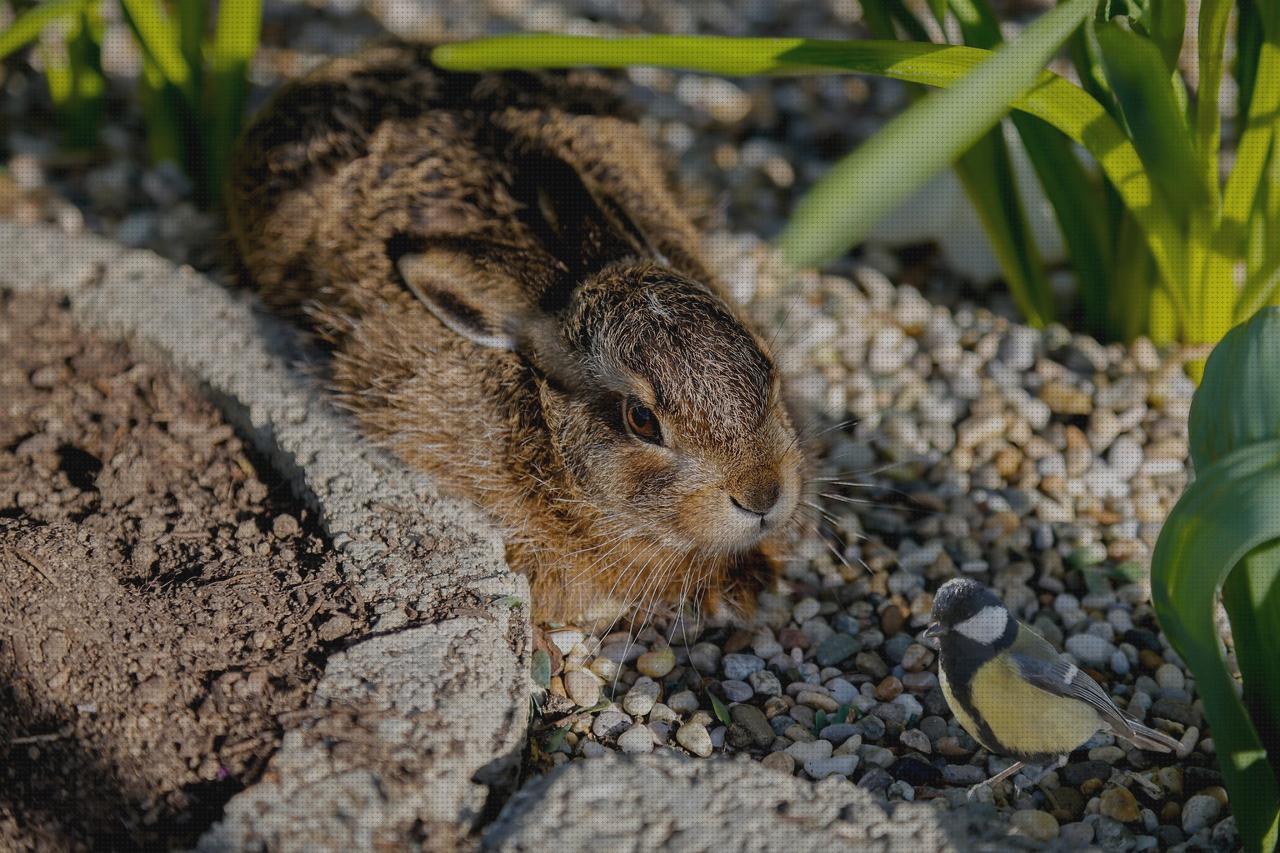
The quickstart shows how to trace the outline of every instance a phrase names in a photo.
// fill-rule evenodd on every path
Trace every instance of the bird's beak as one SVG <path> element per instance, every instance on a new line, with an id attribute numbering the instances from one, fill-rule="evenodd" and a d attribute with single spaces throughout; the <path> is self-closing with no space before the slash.
<path id="1" fill-rule="evenodd" d="M 947 629 L 939 622 L 935 622 L 928 627 L 924 634 L 925 637 L 932 638 L 936 638 L 941 636 L 947 632 Z"/>

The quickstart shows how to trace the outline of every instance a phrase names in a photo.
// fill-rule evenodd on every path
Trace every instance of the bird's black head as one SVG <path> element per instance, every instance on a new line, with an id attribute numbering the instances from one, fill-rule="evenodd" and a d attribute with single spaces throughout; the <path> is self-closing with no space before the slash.
<path id="1" fill-rule="evenodd" d="M 982 645 L 992 645 L 1016 629 L 1016 623 L 998 596 L 977 582 L 966 578 L 957 578 L 947 582 L 936 592 L 931 616 L 934 623 L 926 633 L 930 636 L 938 636 L 954 632 Z"/>

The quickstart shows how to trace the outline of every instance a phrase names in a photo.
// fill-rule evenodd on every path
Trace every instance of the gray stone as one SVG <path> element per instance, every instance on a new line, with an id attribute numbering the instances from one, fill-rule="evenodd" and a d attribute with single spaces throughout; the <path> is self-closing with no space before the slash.
<path id="1" fill-rule="evenodd" d="M 806 773 L 815 780 L 821 780 L 833 775 L 848 776 L 853 774 L 858 764 L 859 759 L 858 755 L 834 755 L 827 758 L 815 759 L 805 762 L 803 766 Z"/>
<path id="2" fill-rule="evenodd" d="M 817 663 L 821 666 L 832 666 L 842 662 L 861 650 L 861 645 L 857 639 L 847 634 L 835 633 L 823 641 L 818 647 L 815 655 Z"/>
<path id="3" fill-rule="evenodd" d="M 783 691 L 778 677 L 768 670 L 762 670 L 749 675 L 748 682 L 755 693 L 765 696 L 780 696 Z"/>
<path id="4" fill-rule="evenodd" d="M 1196 794 L 1188 799 L 1185 803 L 1182 810 L 1181 822 L 1183 831 L 1189 834 L 1193 834 L 1214 823 L 1221 813 L 1222 807 L 1220 802 L 1212 796 L 1201 794 Z"/>
<path id="5" fill-rule="evenodd" d="M 483 837 L 483 849 L 500 853 L 534 850 L 594 851 L 618 848 L 620 839 L 637 840 L 643 850 L 663 848 L 670 839 L 713 839 L 716 850 L 784 850 L 790 853 L 820 853 L 852 846 L 875 853 L 903 850 L 960 851 L 999 848 L 1007 826 L 963 805 L 957 812 L 939 811 L 933 803 L 898 802 L 890 816 L 884 802 L 866 788 L 832 780 L 817 784 L 765 770 L 747 758 L 701 761 L 669 753 L 646 756 L 608 756 L 589 762 L 571 762 L 535 778 L 505 807 Z"/>
<path id="6" fill-rule="evenodd" d="M 653 751 L 654 745 L 653 734 L 648 727 L 642 724 L 638 724 L 623 732 L 618 738 L 618 746 L 626 754 L 645 754 Z"/>
<path id="7" fill-rule="evenodd" d="M 729 654 L 724 656 L 723 661 L 724 674 L 727 679 L 741 681 L 747 679 L 752 674 L 765 668 L 765 661 L 755 655 L 745 654 Z"/>

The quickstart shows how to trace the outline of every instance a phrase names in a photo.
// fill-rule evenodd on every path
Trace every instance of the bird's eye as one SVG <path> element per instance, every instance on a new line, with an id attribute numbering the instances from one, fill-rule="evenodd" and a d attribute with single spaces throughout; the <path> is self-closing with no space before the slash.
<path id="1" fill-rule="evenodd" d="M 657 445 L 662 445 L 662 436 L 658 419 L 652 410 L 639 401 L 633 398 L 627 398 L 624 403 L 624 412 L 625 420 L 628 430 L 639 439 Z"/>

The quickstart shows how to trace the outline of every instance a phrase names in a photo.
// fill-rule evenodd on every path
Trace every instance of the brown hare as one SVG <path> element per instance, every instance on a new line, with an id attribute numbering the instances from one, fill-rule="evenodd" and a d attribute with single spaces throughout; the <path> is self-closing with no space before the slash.
<path id="1" fill-rule="evenodd" d="M 333 350 L 332 381 L 368 436 L 489 512 L 507 535 L 509 564 L 529 577 L 539 620 L 608 618 L 631 608 L 691 602 L 712 613 L 745 614 L 776 577 L 778 553 L 795 528 L 804 461 L 768 347 L 737 312 L 699 256 L 697 234 L 668 191 L 659 159 L 635 125 L 615 115 L 619 100 L 605 79 L 592 74 L 452 74 L 432 67 L 427 47 L 391 44 L 331 62 L 279 92 L 245 132 L 232 170 L 229 216 L 243 264 L 270 305 L 303 314 Z"/>

